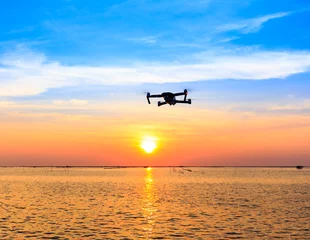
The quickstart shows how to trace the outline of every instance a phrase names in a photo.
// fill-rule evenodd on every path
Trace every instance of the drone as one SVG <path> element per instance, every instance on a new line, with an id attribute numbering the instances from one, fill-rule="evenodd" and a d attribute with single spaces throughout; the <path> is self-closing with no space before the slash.
<path id="1" fill-rule="evenodd" d="M 186 99 L 188 92 L 185 88 L 184 91 L 179 93 L 163 92 L 162 94 L 158 94 L 152 95 L 148 92 L 146 96 L 147 99 L 149 104 L 151 104 L 149 97 L 150 98 L 158 98 L 162 97 L 164 98 L 164 102 L 158 101 L 158 107 L 163 106 L 161 105 L 169 104 L 171 107 L 171 105 L 175 105 L 177 103 L 186 103 L 191 104 L 191 99 L 186 100 Z M 178 100 L 177 101 L 176 96 L 183 96 L 184 94 L 184 100 Z"/>

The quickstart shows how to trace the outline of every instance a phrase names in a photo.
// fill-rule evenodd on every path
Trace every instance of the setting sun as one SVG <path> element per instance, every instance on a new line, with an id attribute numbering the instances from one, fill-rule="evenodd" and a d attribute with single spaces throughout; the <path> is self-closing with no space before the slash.
<path id="1" fill-rule="evenodd" d="M 151 137 L 145 137 L 147 138 L 143 138 L 141 144 L 141 148 L 147 153 L 151 153 L 155 150 L 156 146 L 156 139 Z"/>

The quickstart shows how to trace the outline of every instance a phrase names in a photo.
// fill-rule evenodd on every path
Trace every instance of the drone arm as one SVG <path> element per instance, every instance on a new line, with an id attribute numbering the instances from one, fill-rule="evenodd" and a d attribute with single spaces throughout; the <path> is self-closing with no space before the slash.
<path id="1" fill-rule="evenodd" d="M 183 92 L 179 93 L 172 94 L 175 96 L 178 96 L 187 95 Z"/>
<path id="2" fill-rule="evenodd" d="M 177 93 L 173 95 L 176 96 L 180 96 L 184 95 L 184 101 L 186 101 L 187 95 L 187 91 L 186 93 L 184 92 L 182 93 Z"/>
<path id="3" fill-rule="evenodd" d="M 149 98 L 155 98 L 162 97 L 161 93 L 160 95 L 149 95 Z"/>
<path id="4" fill-rule="evenodd" d="M 185 90 L 181 93 L 177 93 L 173 95 L 176 96 L 180 96 L 184 95 L 184 101 L 186 101 L 186 98 L 188 93 L 187 89 L 183 89 Z"/>
<path id="5" fill-rule="evenodd" d="M 146 97 L 149 104 L 151 103 L 149 98 L 163 97 L 161 96 L 163 95 L 152 95 L 149 93 L 147 93 Z"/>

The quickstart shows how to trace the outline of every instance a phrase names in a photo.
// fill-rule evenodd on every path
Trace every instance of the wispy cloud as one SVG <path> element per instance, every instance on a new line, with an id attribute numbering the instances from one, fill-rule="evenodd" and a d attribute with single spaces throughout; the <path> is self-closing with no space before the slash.
<path id="1" fill-rule="evenodd" d="M 277 78 L 284 78 L 293 74 L 305 72 L 309 70 L 310 66 L 310 51 L 260 51 L 246 52 L 237 54 L 227 53 L 222 53 L 211 57 L 201 58 L 196 64 L 175 64 L 163 63 L 156 65 L 152 65 L 148 63 L 141 63 L 133 67 L 123 67 L 91 66 L 83 65 L 67 66 L 55 61 L 49 61 L 47 57 L 41 53 L 37 53 L 26 49 L 22 49 L 16 52 L 11 52 L 0 56 L 0 96 L 16 96 L 37 95 L 51 88 L 89 84 L 116 85 L 126 84 L 149 83 L 186 82 L 205 80 L 240 79 L 255 80 Z"/>
<path id="2" fill-rule="evenodd" d="M 220 40 L 219 41 L 219 42 L 223 42 L 223 43 L 232 41 L 240 38 L 241 37 L 234 36 L 232 37 L 230 37 L 224 38 Z"/>
<path id="3" fill-rule="evenodd" d="M 279 12 L 281 13 L 269 14 L 264 16 L 243 20 L 232 23 L 221 25 L 216 28 L 216 32 L 223 32 L 236 31 L 241 33 L 246 34 L 259 31 L 263 25 L 265 23 L 269 21 L 270 20 L 284 17 L 289 15 L 293 13 L 291 12 Z"/>
<path id="4" fill-rule="evenodd" d="M 293 103 L 288 104 L 274 105 L 269 107 L 269 108 L 267 109 L 276 111 L 287 110 L 310 110 L 310 99 L 303 99 L 305 100 L 295 102 Z"/>
<path id="5" fill-rule="evenodd" d="M 14 29 L 9 31 L 8 34 L 17 34 L 22 33 L 35 31 L 33 30 L 37 29 L 33 26 L 25 26 L 25 27 L 18 29 Z"/>
<path id="6" fill-rule="evenodd" d="M 126 40 L 138 43 L 151 44 L 155 44 L 157 42 L 158 36 L 144 36 L 144 37 L 128 38 Z"/>
<path id="7" fill-rule="evenodd" d="M 168 12 L 172 13 L 181 13 L 193 11 L 201 11 L 209 7 L 210 3 L 214 0 L 201 0 L 193 1 L 181 0 L 159 1 L 131 0 L 127 0 L 123 2 L 112 6 L 105 12 L 105 15 L 127 15 L 133 12 L 138 12 L 139 14 L 143 14 L 151 12 L 157 12 L 157 13 L 170 11 Z"/>
<path id="8" fill-rule="evenodd" d="M 67 101 L 63 100 L 56 100 L 52 101 L 53 104 L 59 106 L 84 106 L 88 104 L 88 101 L 86 100 L 76 99 L 72 99 Z"/>

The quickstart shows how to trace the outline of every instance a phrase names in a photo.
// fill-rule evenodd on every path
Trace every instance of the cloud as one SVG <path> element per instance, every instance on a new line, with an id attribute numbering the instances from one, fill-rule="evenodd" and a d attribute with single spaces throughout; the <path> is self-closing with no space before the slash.
<path id="1" fill-rule="evenodd" d="M 272 19 L 281 18 L 289 15 L 293 12 L 281 12 L 279 13 L 271 14 L 260 17 L 248 19 L 240 21 L 233 23 L 221 25 L 216 28 L 216 32 L 224 32 L 235 31 L 239 32 L 243 34 L 246 34 L 259 31 L 261 28 L 263 24 Z"/>
<path id="2" fill-rule="evenodd" d="M 127 0 L 120 3 L 115 4 L 106 10 L 105 15 L 107 16 L 114 15 L 112 16 L 123 15 L 129 15 L 134 12 L 140 15 L 152 13 L 157 13 L 168 12 L 169 14 L 178 13 L 184 13 L 194 11 L 202 11 L 209 7 L 213 0 L 199 0 L 195 1 L 179 0 L 161 1 L 151 0 Z"/>
<path id="3" fill-rule="evenodd" d="M 155 44 L 157 40 L 158 36 L 144 36 L 146 37 L 132 38 L 128 38 L 125 40 L 132 41 L 138 43 L 151 44 Z"/>
<path id="4" fill-rule="evenodd" d="M 11 101 L 6 101 L 0 100 L 0 107 L 3 108 L 9 108 L 13 106 L 14 106 L 15 103 Z"/>
<path id="5" fill-rule="evenodd" d="M 0 97 L 23 96 L 28 96 L 40 94 L 50 88 L 74 86 L 93 84 L 110 85 L 123 85 L 143 83 L 191 82 L 205 80 L 239 79 L 256 80 L 278 78 L 284 78 L 293 74 L 305 72 L 309 70 L 310 66 L 310 51 L 265 51 L 257 50 L 241 52 L 224 52 L 198 59 L 198 62 L 189 64 L 181 63 L 175 64 L 163 63 L 156 65 L 145 63 L 129 67 L 87 66 L 83 65 L 67 66 L 55 61 L 49 61 L 47 57 L 43 54 L 24 49 L 20 49 L 15 52 L 4 54 L 0 57 Z"/>
<path id="6" fill-rule="evenodd" d="M 70 102 L 69 103 L 74 106 L 83 106 L 88 104 L 88 101 L 86 100 L 72 99 L 68 101 Z"/>
<path id="7" fill-rule="evenodd" d="M 269 110 L 277 111 L 286 110 L 310 110 L 310 99 L 304 99 L 304 100 L 289 104 L 283 105 L 276 105 L 269 107 Z"/>
<path id="8" fill-rule="evenodd" d="M 88 101 L 86 100 L 72 99 L 68 101 L 62 100 L 56 100 L 52 101 L 53 104 L 59 106 L 84 106 L 88 104 Z"/>
<path id="9" fill-rule="evenodd" d="M 11 30 L 7 33 L 10 34 L 18 34 L 27 32 L 31 32 L 35 30 L 35 27 L 33 26 L 25 26 L 25 27 L 18 29 Z"/>
<path id="10" fill-rule="evenodd" d="M 234 36 L 232 37 L 230 37 L 224 38 L 220 40 L 219 41 L 219 42 L 223 42 L 223 43 L 232 41 L 240 38 L 241 37 Z"/>

